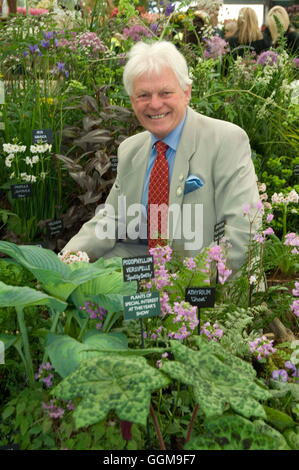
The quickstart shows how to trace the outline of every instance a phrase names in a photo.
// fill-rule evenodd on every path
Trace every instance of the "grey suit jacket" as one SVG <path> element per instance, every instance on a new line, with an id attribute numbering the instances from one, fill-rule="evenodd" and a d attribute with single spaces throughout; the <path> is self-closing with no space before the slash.
<path id="1" fill-rule="evenodd" d="M 214 224 L 226 220 L 226 236 L 232 244 L 228 259 L 230 266 L 235 270 L 242 264 L 249 240 L 250 228 L 248 220 L 243 216 L 242 209 L 245 204 L 255 205 L 259 198 L 254 168 L 251 158 L 251 152 L 247 134 L 239 127 L 231 123 L 207 117 L 188 108 L 186 120 L 177 151 L 170 185 L 169 202 L 170 210 L 169 225 L 169 239 L 173 249 L 187 256 L 194 256 L 204 247 L 209 246 L 213 240 Z M 116 223 L 118 221 L 122 239 L 124 234 L 138 220 L 133 204 L 140 204 L 151 145 L 151 134 L 146 131 L 126 139 L 119 147 L 117 177 L 106 202 L 106 208 L 100 211 L 82 227 L 76 236 L 71 239 L 64 249 L 85 251 L 93 258 L 101 257 L 114 246 L 117 239 Z M 185 182 L 189 174 L 199 176 L 204 183 L 203 187 L 184 195 Z M 181 219 L 177 217 L 177 209 L 181 209 Z M 192 244 L 191 234 L 197 239 Z M 125 221 L 123 216 L 125 212 L 127 216 Z M 174 216 L 170 209 L 174 208 Z"/>

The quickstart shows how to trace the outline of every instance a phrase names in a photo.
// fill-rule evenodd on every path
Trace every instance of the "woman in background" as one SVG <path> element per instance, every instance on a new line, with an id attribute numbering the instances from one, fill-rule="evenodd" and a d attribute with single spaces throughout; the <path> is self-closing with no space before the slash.
<path id="1" fill-rule="evenodd" d="M 264 37 L 259 27 L 256 12 L 251 8 L 245 7 L 240 10 L 237 22 L 237 29 L 235 35 L 228 39 L 232 55 L 235 57 L 239 55 L 242 56 L 247 52 L 254 52 L 258 54 L 270 48 L 272 44 L 271 37 L 268 36 Z"/>
<path id="2" fill-rule="evenodd" d="M 288 51 L 292 54 L 299 54 L 299 35 L 291 25 L 287 11 L 281 6 L 274 6 L 268 13 L 266 17 L 266 26 L 265 33 L 272 41 L 275 47 L 278 43 L 280 37 L 283 36 L 286 40 L 286 47 Z"/>

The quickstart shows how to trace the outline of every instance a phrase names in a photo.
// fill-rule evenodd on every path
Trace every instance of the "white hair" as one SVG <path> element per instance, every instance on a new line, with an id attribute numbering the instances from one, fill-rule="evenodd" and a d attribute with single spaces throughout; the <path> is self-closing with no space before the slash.
<path id="1" fill-rule="evenodd" d="M 133 90 L 133 83 L 136 78 L 146 73 L 154 73 L 159 75 L 163 69 L 168 68 L 172 69 L 182 89 L 185 91 L 192 82 L 189 76 L 187 63 L 184 57 L 171 42 L 165 41 L 157 41 L 152 43 L 148 43 L 138 42 L 132 47 L 129 53 L 129 59 L 124 69 L 123 76 L 123 81 L 125 89 L 129 96 L 132 96 Z"/>

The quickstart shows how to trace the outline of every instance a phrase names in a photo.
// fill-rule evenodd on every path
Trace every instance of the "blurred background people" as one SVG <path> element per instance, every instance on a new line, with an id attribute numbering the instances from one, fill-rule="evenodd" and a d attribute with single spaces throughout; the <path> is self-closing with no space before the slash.
<path id="1" fill-rule="evenodd" d="M 266 37 L 272 40 L 274 46 L 277 46 L 279 43 L 279 38 L 283 36 L 286 40 L 286 48 L 289 53 L 299 55 L 299 35 L 290 23 L 289 15 L 285 9 L 281 6 L 274 6 L 268 13 L 266 17 L 266 28 L 264 33 Z"/>
<path id="2" fill-rule="evenodd" d="M 228 39 L 232 55 L 236 58 L 238 55 L 243 56 L 247 52 L 254 52 L 258 54 L 270 48 L 272 44 L 271 37 L 268 35 L 264 36 L 259 27 L 257 13 L 251 8 L 245 7 L 240 10 L 237 22 L 237 28 L 235 34 Z"/>

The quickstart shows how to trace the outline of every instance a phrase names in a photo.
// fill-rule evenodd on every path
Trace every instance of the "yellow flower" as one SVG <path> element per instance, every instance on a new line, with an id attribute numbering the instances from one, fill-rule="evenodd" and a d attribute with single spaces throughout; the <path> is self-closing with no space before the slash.
<path id="1" fill-rule="evenodd" d="M 52 105 L 54 104 L 54 98 L 48 97 L 49 98 L 43 97 L 41 99 L 42 102 L 47 104 Z"/>

